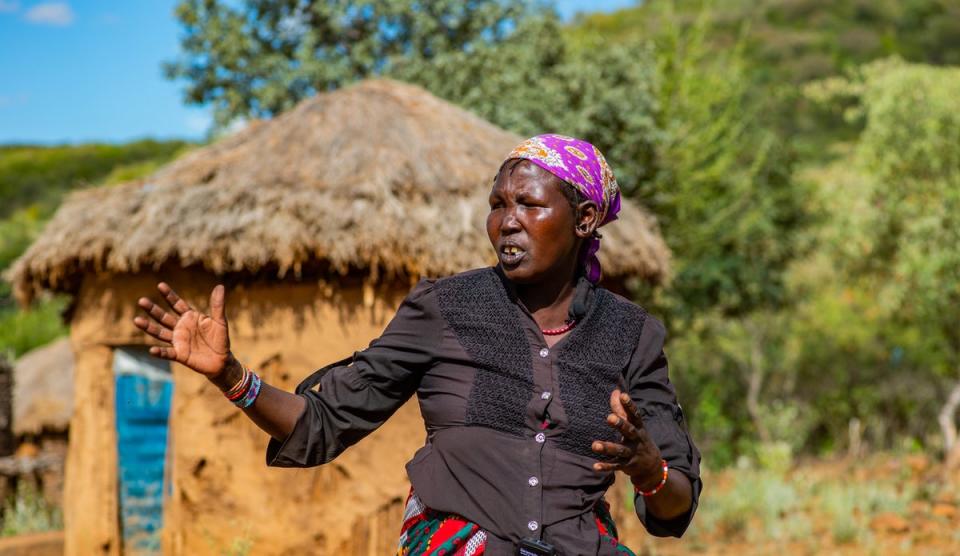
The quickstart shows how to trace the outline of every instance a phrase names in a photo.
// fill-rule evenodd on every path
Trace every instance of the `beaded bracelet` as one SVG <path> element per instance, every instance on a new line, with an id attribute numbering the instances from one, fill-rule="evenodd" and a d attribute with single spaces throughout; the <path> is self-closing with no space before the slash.
<path id="1" fill-rule="evenodd" d="M 258 396 L 261 389 L 261 380 L 259 376 L 244 366 L 242 367 L 243 375 L 237 384 L 224 393 L 229 401 L 241 409 L 246 408 L 253 404 Z"/>
<path id="2" fill-rule="evenodd" d="M 242 397 L 246 392 L 249 386 L 250 376 L 250 372 L 246 367 L 242 367 L 243 374 L 240 380 L 229 390 L 223 393 L 231 402 L 233 402 Z"/>
<path id="3" fill-rule="evenodd" d="M 261 388 L 261 378 L 255 373 L 250 371 L 251 378 L 249 387 L 242 398 L 233 402 L 237 407 L 244 409 L 252 405 L 259 395 Z"/>
<path id="4" fill-rule="evenodd" d="M 656 495 L 666 484 L 668 479 L 668 465 L 666 459 L 661 459 L 662 473 L 662 478 L 659 484 L 650 491 L 644 491 L 634 484 L 634 492 L 645 497 Z"/>

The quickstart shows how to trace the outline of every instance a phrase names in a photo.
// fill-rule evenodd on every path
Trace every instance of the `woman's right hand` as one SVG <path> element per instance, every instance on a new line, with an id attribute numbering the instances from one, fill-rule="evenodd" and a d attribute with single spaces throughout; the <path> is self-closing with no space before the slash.
<path id="1" fill-rule="evenodd" d="M 168 284 L 161 282 L 156 286 L 172 310 L 167 311 L 146 297 L 139 298 L 138 304 L 151 318 L 140 316 L 134 318 L 133 324 L 165 345 L 150 347 L 150 354 L 160 358 L 178 362 L 211 379 L 220 375 L 232 360 L 227 320 L 225 314 L 225 288 L 221 285 L 215 286 L 210 297 L 210 315 L 201 313 L 179 297 Z"/>

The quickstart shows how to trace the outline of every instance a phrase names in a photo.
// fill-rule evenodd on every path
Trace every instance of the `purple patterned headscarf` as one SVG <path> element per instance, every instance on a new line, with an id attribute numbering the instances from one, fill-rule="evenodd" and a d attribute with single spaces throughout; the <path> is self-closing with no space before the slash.
<path id="1" fill-rule="evenodd" d="M 567 184 L 575 188 L 587 199 L 596 203 L 599 208 L 599 227 L 615 220 L 620 209 L 621 201 L 620 189 L 612 172 L 604 157 L 596 147 L 586 141 L 558 134 L 542 134 L 526 140 L 512 150 L 507 159 L 526 159 L 554 175 Z M 600 263 L 596 255 L 600 247 L 600 237 L 593 237 L 588 240 L 588 245 L 582 256 L 587 278 L 594 283 L 599 282 L 602 273 Z"/>

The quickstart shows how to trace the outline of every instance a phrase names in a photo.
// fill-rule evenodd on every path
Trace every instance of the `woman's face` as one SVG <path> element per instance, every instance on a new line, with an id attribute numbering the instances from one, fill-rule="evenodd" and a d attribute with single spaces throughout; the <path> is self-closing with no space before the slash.
<path id="1" fill-rule="evenodd" d="M 571 276 L 578 263 L 578 254 L 582 239 L 592 233 L 592 225 L 587 233 L 581 220 L 560 188 L 565 186 L 554 175 L 527 161 L 510 162 L 501 171 L 489 197 L 490 211 L 487 218 L 487 233 L 505 274 L 511 281 L 521 284 L 537 283 L 563 275 Z M 594 207 L 593 203 L 584 203 Z"/>

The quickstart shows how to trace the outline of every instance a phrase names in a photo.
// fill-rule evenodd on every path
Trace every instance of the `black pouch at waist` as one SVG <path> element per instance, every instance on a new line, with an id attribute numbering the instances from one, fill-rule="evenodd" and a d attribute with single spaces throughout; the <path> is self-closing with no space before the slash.
<path id="1" fill-rule="evenodd" d="M 557 554 L 555 548 L 550 544 L 540 540 L 530 539 L 523 539 L 517 546 L 517 556 L 554 556 Z"/>

